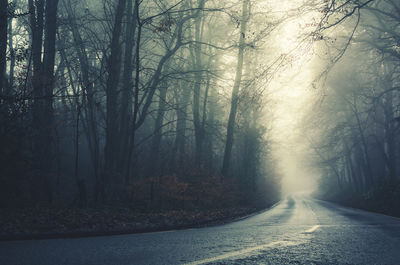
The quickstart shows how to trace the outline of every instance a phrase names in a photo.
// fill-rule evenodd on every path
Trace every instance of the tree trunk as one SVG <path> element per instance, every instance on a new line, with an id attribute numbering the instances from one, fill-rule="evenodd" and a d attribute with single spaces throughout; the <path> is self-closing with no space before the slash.
<path id="1" fill-rule="evenodd" d="M 139 96 L 140 90 L 139 92 L 140 74 L 140 48 L 141 42 L 142 26 L 139 15 L 139 0 L 135 0 L 134 14 L 134 18 L 136 21 L 138 27 L 136 40 L 135 59 L 135 74 L 134 91 L 133 114 L 130 129 L 130 134 L 128 138 L 128 145 L 127 162 L 125 168 L 125 183 L 128 184 L 130 180 L 132 157 L 134 153 L 134 150 L 136 137 L 137 121 L 139 113 Z"/>
<path id="2" fill-rule="evenodd" d="M 115 19 L 111 41 L 111 52 L 108 61 L 108 76 L 106 86 L 106 106 L 107 110 L 106 117 L 106 130 L 105 157 L 104 172 L 103 172 L 106 183 L 112 196 L 119 194 L 123 185 L 121 177 L 117 174 L 116 169 L 118 134 L 118 86 L 120 77 L 121 63 L 121 45 L 120 41 L 122 29 L 122 20 L 126 4 L 126 0 L 119 0 L 115 12 Z"/>
<path id="3" fill-rule="evenodd" d="M 159 167 L 159 155 L 163 129 L 162 128 L 164 117 L 166 106 L 166 97 L 168 88 L 166 82 L 160 89 L 159 102 L 157 110 L 157 114 L 154 125 L 154 135 L 152 140 L 150 160 L 149 161 L 149 176 L 152 177 L 161 173 L 163 171 Z"/>
<path id="4" fill-rule="evenodd" d="M 0 96 L 4 94 L 6 81 L 5 75 L 6 63 L 7 40 L 8 15 L 7 7 L 8 5 L 8 0 L 0 0 Z M 0 100 L 2 100 L 1 97 Z"/>
<path id="5" fill-rule="evenodd" d="M 243 62 L 245 46 L 245 38 L 247 22 L 249 17 L 248 11 L 249 5 L 249 0 L 243 0 L 241 21 L 240 30 L 239 44 L 238 51 L 238 58 L 234 84 L 232 92 L 231 105 L 227 128 L 227 133 L 222 169 L 222 174 L 225 178 L 229 173 L 231 154 L 233 145 L 235 123 L 239 97 L 239 92 L 241 81 L 242 76 Z"/>
<path id="6" fill-rule="evenodd" d="M 393 96 L 392 92 L 387 92 L 384 98 L 383 106 L 384 110 L 384 149 L 386 158 L 385 160 L 387 168 L 389 175 L 389 181 L 394 182 L 397 176 L 396 163 L 397 158 L 396 145 L 396 129 L 393 122 L 394 118 L 393 103 Z M 387 80 L 388 87 L 392 87 L 392 83 Z"/>
<path id="7" fill-rule="evenodd" d="M 189 102 L 191 94 L 191 90 L 189 86 L 185 86 L 184 81 L 179 81 L 181 89 L 181 96 L 176 95 L 177 104 L 176 109 L 177 120 L 176 127 L 176 135 L 172 158 L 173 162 L 172 164 L 172 169 L 181 171 L 179 167 L 184 164 L 185 154 L 185 138 L 186 130 L 187 108 Z M 180 92 L 179 90 L 177 94 Z"/>
<path id="8" fill-rule="evenodd" d="M 357 107 L 355 99 L 354 102 L 354 114 L 356 118 L 358 128 L 361 140 L 363 155 L 365 166 L 365 174 L 367 177 L 367 181 L 369 185 L 370 188 L 374 185 L 374 181 L 372 173 L 371 163 L 369 155 L 369 150 L 366 138 L 365 139 L 364 131 L 362 128 L 358 110 Z"/>
<path id="9" fill-rule="evenodd" d="M 33 3 L 33 0 L 29 0 L 29 4 L 32 42 L 33 78 L 33 93 L 34 97 L 33 108 L 33 114 L 34 142 L 33 147 L 35 156 L 36 178 L 36 184 L 39 186 L 37 191 L 38 201 L 44 201 L 51 202 L 53 197 L 51 183 L 52 158 L 53 134 L 53 85 L 54 77 L 55 51 L 55 46 L 57 23 L 57 14 L 58 0 L 48 1 L 39 0 Z M 42 61 L 42 51 L 44 52 Z"/>
<path id="10" fill-rule="evenodd" d="M 14 84 L 14 80 L 15 64 L 16 60 L 15 56 L 15 52 L 13 48 L 13 26 L 12 28 L 13 17 L 9 18 L 8 27 L 8 39 L 9 45 L 10 59 L 9 78 L 9 86 L 10 90 L 12 88 Z"/>
<path id="11" fill-rule="evenodd" d="M 81 114 L 81 106 L 79 102 L 77 102 L 77 108 L 75 134 L 75 164 L 74 173 L 78 191 L 77 198 L 79 207 L 82 208 L 85 206 L 87 201 L 86 188 L 85 182 L 83 178 L 79 173 L 79 139 L 80 137 L 79 126 Z"/>
<path id="12" fill-rule="evenodd" d="M 123 85 L 122 90 L 121 103 L 120 118 L 119 125 L 120 123 L 119 138 L 119 167 L 122 171 L 126 167 L 126 163 L 128 163 L 127 156 L 128 158 L 129 128 L 129 124 L 131 124 L 132 108 L 133 86 L 132 78 L 133 66 L 133 58 L 134 38 L 136 31 L 137 26 L 136 9 L 137 8 L 136 4 L 133 10 L 133 0 L 128 0 L 127 9 L 127 22 L 125 36 L 126 34 L 126 40 L 124 56 Z"/>
<path id="13" fill-rule="evenodd" d="M 66 5 L 66 1 L 63 1 L 65 10 L 66 10 L 70 22 L 70 27 L 72 34 L 74 43 L 74 47 L 78 56 L 82 80 L 83 97 L 82 100 L 84 116 L 81 121 L 86 132 L 85 134 L 88 142 L 95 180 L 95 201 L 98 202 L 104 199 L 104 183 L 103 176 L 99 174 L 100 166 L 100 155 L 99 136 L 97 124 L 96 107 L 94 95 L 95 93 L 93 83 L 90 81 L 89 72 L 90 65 L 86 47 L 78 28 L 76 18 L 71 7 Z"/>
<path id="14" fill-rule="evenodd" d="M 210 97 L 209 95 L 209 97 L 207 122 L 209 129 L 210 132 L 217 128 L 215 126 L 215 116 L 217 109 L 217 102 L 216 102 L 218 97 L 216 89 L 214 85 L 210 85 L 209 90 Z M 205 144 L 206 148 L 207 156 L 205 163 L 207 168 L 211 171 L 214 171 L 216 167 L 220 166 L 215 164 L 215 159 L 213 147 L 214 143 L 214 134 L 210 133 L 208 133 L 206 138 L 205 139 Z"/>
<path id="15" fill-rule="evenodd" d="M 193 119 L 195 135 L 195 161 L 198 166 L 200 166 L 202 162 L 202 151 L 203 146 L 204 134 L 203 128 L 201 123 L 200 110 L 200 99 L 201 85 L 203 77 L 202 75 L 201 44 L 199 44 L 202 40 L 202 33 L 203 29 L 201 25 L 202 25 L 202 18 L 200 15 L 195 18 L 195 42 L 197 42 L 194 47 L 194 66 L 195 72 L 194 76 L 193 99 Z"/>

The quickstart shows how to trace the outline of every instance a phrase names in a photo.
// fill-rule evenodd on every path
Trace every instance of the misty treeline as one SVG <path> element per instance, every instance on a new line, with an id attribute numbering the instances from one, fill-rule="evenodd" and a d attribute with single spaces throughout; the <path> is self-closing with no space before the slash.
<path id="1" fill-rule="evenodd" d="M 305 121 L 309 141 L 313 147 L 317 163 L 323 170 L 321 181 L 321 193 L 332 199 L 351 202 L 356 206 L 362 206 L 377 210 L 400 214 L 400 40 L 400 2 L 392 0 L 360 1 L 355 4 L 350 1 L 343 1 L 344 5 L 331 6 L 328 16 L 331 22 L 322 32 L 320 45 L 322 57 L 330 58 L 325 75 L 320 77 L 324 88 L 318 102 L 307 114 Z"/>
<path id="2" fill-rule="evenodd" d="M 184 0 L 163 1 L 115 0 L 27 0 L 1 1 L 0 6 L 0 198 L 1 206 L 26 206 L 40 204 L 51 204 L 81 206 L 117 203 L 145 209 L 161 208 L 218 207 L 252 202 L 256 200 L 271 201 L 277 197 L 279 188 L 270 157 L 261 82 L 265 80 L 257 69 L 260 58 L 257 48 L 280 22 L 266 19 L 265 14 L 252 15 L 257 11 L 257 3 L 249 0 L 238 1 Z M 266 75 L 271 68 L 264 67 L 261 72 Z"/>

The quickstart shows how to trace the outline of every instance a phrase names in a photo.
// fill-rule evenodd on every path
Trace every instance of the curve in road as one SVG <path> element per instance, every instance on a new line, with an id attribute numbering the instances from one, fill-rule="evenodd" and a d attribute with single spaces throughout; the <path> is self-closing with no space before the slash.
<path id="1" fill-rule="evenodd" d="M 392 217 L 344 207 L 331 203 L 310 198 L 293 196 L 287 198 L 269 210 L 242 220 L 219 226 L 204 228 L 140 234 L 85 238 L 0 242 L 0 264 L 11 265 L 40 264 L 44 265 L 107 264 L 212 264 L 400 264 L 400 219 Z"/>

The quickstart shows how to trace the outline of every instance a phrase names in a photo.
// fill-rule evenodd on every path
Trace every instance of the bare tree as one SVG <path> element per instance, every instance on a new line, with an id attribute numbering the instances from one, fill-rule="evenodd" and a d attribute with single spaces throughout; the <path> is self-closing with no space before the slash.
<path id="1" fill-rule="evenodd" d="M 250 1 L 244 0 L 242 6 L 242 13 L 240 21 L 240 27 L 238 49 L 237 65 L 236 70 L 235 78 L 232 92 L 231 105 L 228 122 L 227 129 L 227 134 L 224 155 L 222 168 L 222 172 L 223 176 L 228 176 L 229 172 L 232 149 L 233 144 L 235 123 L 237 110 L 238 106 L 240 85 L 241 85 L 243 66 L 244 55 L 246 43 L 245 44 L 246 33 L 246 29 L 247 23 L 250 17 L 249 10 Z"/>

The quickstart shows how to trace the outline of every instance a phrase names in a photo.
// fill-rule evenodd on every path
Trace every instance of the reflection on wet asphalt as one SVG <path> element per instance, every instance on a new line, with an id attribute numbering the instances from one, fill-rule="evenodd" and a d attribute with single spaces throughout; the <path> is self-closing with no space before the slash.
<path id="1" fill-rule="evenodd" d="M 273 208 L 261 213 L 239 221 L 224 225 L 205 228 L 153 233 L 89 238 L 24 241 L 0 242 L 0 264 L 9 265 L 40 264 L 46 265 L 71 264 L 97 264 L 225 264 L 400 264 L 400 219 L 344 207 L 310 198 L 293 196 L 283 200 Z"/>

